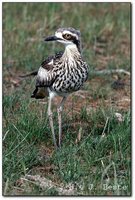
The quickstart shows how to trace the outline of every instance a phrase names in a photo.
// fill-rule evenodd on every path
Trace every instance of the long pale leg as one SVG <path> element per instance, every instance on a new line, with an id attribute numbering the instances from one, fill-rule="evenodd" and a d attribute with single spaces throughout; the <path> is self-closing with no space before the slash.
<path id="1" fill-rule="evenodd" d="M 53 139 L 54 145 L 57 150 L 56 136 L 55 138 L 55 136 L 53 122 L 53 118 L 52 114 L 51 107 L 52 98 L 50 96 L 49 98 L 48 109 L 48 113 L 50 125 Z"/>
<path id="2" fill-rule="evenodd" d="M 59 147 L 61 146 L 61 142 L 62 128 L 62 115 L 61 117 L 62 113 L 63 106 L 66 100 L 66 97 L 63 97 L 63 98 L 58 108 L 57 107 L 58 117 L 59 131 Z"/>

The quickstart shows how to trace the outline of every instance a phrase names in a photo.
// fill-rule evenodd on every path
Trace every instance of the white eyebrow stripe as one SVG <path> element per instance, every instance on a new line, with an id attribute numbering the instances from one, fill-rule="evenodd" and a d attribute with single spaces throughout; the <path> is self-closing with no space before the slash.
<path id="1" fill-rule="evenodd" d="M 61 32 L 55 32 L 55 36 L 59 38 L 63 39 L 62 34 Z"/>
<path id="2" fill-rule="evenodd" d="M 66 30 L 62 32 L 64 33 L 62 34 L 71 34 L 71 35 L 76 37 L 78 40 L 78 36 L 77 35 L 72 33 L 72 32 Z"/>

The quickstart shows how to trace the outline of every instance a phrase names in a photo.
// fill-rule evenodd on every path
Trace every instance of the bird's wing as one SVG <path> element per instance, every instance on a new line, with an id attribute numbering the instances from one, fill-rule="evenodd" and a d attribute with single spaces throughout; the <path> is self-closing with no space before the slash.
<path id="1" fill-rule="evenodd" d="M 19 78 L 24 78 L 32 76 L 36 76 L 38 72 L 37 70 L 35 71 L 33 71 L 27 74 L 19 75 Z"/>
<path id="2" fill-rule="evenodd" d="M 53 64 L 54 56 L 49 56 L 48 58 L 44 60 L 41 64 L 41 67 L 47 70 L 48 71 L 52 70 L 53 66 Z"/>
<path id="3" fill-rule="evenodd" d="M 56 70 L 56 63 L 58 63 L 60 58 L 62 57 L 63 53 L 64 52 L 61 52 L 57 53 L 53 56 L 49 56 L 48 58 L 43 61 L 38 71 L 37 77 L 36 86 L 41 87 L 47 87 L 51 86 L 57 77 L 57 74 L 55 68 Z"/>
<path id="4" fill-rule="evenodd" d="M 63 52 L 58 52 L 60 53 L 56 53 L 54 56 L 50 56 L 42 62 L 37 74 L 36 82 L 36 86 L 31 97 L 33 98 L 40 99 L 45 97 L 47 93 L 46 92 L 46 87 L 50 87 L 56 79 L 58 75 L 55 69 L 56 69 L 56 63 L 58 63 L 60 58 L 63 54 Z"/>

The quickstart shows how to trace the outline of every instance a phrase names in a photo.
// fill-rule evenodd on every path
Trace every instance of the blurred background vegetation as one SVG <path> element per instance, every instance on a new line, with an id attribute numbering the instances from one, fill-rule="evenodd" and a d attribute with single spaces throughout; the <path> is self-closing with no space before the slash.
<path id="1" fill-rule="evenodd" d="M 72 184 L 73 195 L 131 195 L 130 162 L 131 149 L 130 122 L 130 76 L 123 74 L 114 74 L 97 76 L 92 75 L 93 71 L 117 69 L 123 69 L 130 72 L 131 66 L 130 52 L 131 16 L 131 3 L 3 3 L 2 9 L 3 37 L 2 41 L 3 49 L 2 55 L 3 59 L 3 195 L 59 195 L 58 188 L 53 186 L 42 189 L 39 184 L 35 184 L 37 180 L 30 181 L 22 179 L 28 174 L 30 175 L 43 177 L 64 188 L 68 184 Z M 82 36 L 83 56 L 89 65 L 89 78 L 83 89 L 70 97 L 66 103 L 63 118 L 63 144 L 62 148 L 59 152 L 54 151 L 50 133 L 50 128 L 46 119 L 47 99 L 38 101 L 30 98 L 34 88 L 35 82 L 34 78 L 20 79 L 19 75 L 38 69 L 42 60 L 49 55 L 59 51 L 64 48 L 60 44 L 52 43 L 44 43 L 43 38 L 45 36 L 52 35 L 60 27 L 73 27 L 80 30 Z M 56 98 L 54 102 L 54 116 L 56 133 L 58 130 L 56 108 L 59 98 Z M 120 186 L 120 188 L 103 189 L 104 184 Z M 63 189 L 63 194 L 67 196 L 67 192 Z M 91 184 L 95 187 L 90 188 Z"/>

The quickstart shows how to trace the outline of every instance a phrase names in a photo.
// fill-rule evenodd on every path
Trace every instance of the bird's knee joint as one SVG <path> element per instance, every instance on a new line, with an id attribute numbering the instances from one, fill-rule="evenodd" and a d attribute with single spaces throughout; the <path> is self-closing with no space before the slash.
<path id="1" fill-rule="evenodd" d="M 60 113 L 62 112 L 62 107 L 58 107 L 60 108 L 57 108 L 57 112 Z"/>
<path id="2" fill-rule="evenodd" d="M 48 117 L 52 119 L 53 114 L 51 113 L 53 112 L 49 112 L 48 115 Z"/>

